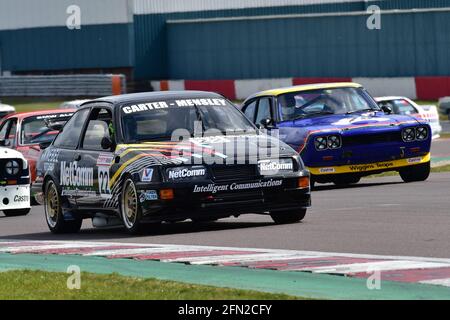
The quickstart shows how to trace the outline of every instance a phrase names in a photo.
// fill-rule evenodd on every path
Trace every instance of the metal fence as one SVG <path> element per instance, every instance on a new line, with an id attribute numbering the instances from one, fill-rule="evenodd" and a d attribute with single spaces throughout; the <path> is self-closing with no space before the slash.
<path id="1" fill-rule="evenodd" d="M 6 76 L 0 77 L 0 96 L 7 96 L 9 97 L 18 96 L 22 97 L 27 96 L 46 96 L 50 97 L 55 96 L 77 96 L 81 97 L 114 95 L 126 93 L 126 79 L 124 75 L 102 75 L 59 75 L 37 76 Z"/>

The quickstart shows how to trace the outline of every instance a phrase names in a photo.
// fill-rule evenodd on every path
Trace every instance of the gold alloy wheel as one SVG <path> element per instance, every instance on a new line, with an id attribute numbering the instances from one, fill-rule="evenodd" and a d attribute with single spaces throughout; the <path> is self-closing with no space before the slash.
<path id="1" fill-rule="evenodd" d="M 135 225 L 138 213 L 138 205 L 137 192 L 134 184 L 131 180 L 127 180 L 125 184 L 122 199 L 122 213 L 124 222 L 127 228 L 131 228 Z"/>
<path id="2" fill-rule="evenodd" d="M 50 182 L 47 188 L 47 191 L 45 195 L 45 201 L 44 205 L 46 217 L 48 224 L 53 228 L 56 226 L 59 212 L 60 208 L 60 204 L 58 192 L 54 183 Z"/>

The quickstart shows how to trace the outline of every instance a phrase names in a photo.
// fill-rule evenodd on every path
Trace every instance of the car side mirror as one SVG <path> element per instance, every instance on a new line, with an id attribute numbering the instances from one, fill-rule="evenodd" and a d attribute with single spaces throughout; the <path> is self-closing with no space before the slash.
<path id="1" fill-rule="evenodd" d="M 382 105 L 381 108 L 384 113 L 388 114 L 392 114 L 392 108 L 388 106 L 384 105 Z"/>
<path id="2" fill-rule="evenodd" d="M 272 119 L 268 118 L 261 120 L 260 124 L 261 124 L 263 128 L 268 129 L 268 130 L 273 129 L 275 128 L 274 121 Z"/>
<path id="3" fill-rule="evenodd" d="M 1 139 L 0 142 L 0 146 L 6 147 L 10 145 L 10 141 L 5 139 Z"/>
<path id="4" fill-rule="evenodd" d="M 61 132 L 64 126 L 64 124 L 60 123 L 50 123 L 52 124 L 48 124 L 47 127 L 52 130 Z"/>
<path id="5" fill-rule="evenodd" d="M 113 148 L 113 143 L 111 139 L 107 137 L 103 137 L 101 141 L 101 145 L 102 149 L 107 150 L 111 150 L 112 146 Z"/>
<path id="6" fill-rule="evenodd" d="M 52 142 L 50 141 L 45 141 L 47 142 L 43 142 L 39 143 L 39 147 L 42 151 L 43 150 L 47 148 L 51 145 Z"/>

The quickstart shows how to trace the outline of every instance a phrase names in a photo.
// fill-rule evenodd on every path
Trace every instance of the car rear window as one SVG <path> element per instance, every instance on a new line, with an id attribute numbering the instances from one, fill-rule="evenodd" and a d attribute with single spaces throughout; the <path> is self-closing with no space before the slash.
<path id="1" fill-rule="evenodd" d="M 65 113 L 63 114 L 54 114 L 38 116 L 29 117 L 23 120 L 21 127 L 21 144 L 26 145 L 37 144 L 45 142 L 51 142 L 55 137 L 58 133 L 58 131 L 53 130 L 48 127 L 49 124 L 56 122 L 63 124 L 69 120 L 73 113 Z"/>

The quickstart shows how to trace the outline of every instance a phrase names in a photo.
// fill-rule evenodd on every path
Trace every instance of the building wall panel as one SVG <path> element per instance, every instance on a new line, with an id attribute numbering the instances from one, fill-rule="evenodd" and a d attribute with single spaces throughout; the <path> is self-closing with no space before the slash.
<path id="1" fill-rule="evenodd" d="M 150 6 L 160 4 L 160 1 L 153 2 L 145 0 L 142 5 L 147 4 L 149 8 L 135 8 L 134 24 L 135 28 L 136 58 L 136 64 L 135 77 L 143 79 L 160 79 L 169 77 L 168 55 L 168 28 L 166 22 L 171 20 L 225 17 L 233 17 L 292 14 L 307 13 L 340 12 L 365 10 L 367 2 L 359 1 L 344 2 L 340 1 L 332 4 L 319 4 L 315 1 L 298 1 L 298 3 L 308 3 L 308 5 L 290 5 L 270 7 L 261 7 L 238 9 L 206 10 L 183 12 L 179 12 L 175 7 L 174 12 L 165 12 L 164 10 L 154 9 Z M 227 1 L 214 1 L 216 2 L 227 3 Z M 250 68 L 247 64 L 244 68 Z M 247 1 L 241 1 L 243 4 Z"/>
<path id="2" fill-rule="evenodd" d="M 42 70 L 65 70 L 91 68 L 99 69 L 104 68 L 130 67 L 134 66 L 134 36 L 132 24 L 113 24 L 109 25 L 96 25 L 86 26 L 79 30 L 69 30 L 63 27 L 39 28 L 15 30 L 14 32 L 8 31 L 0 31 L 0 47 L 2 58 L 2 70 L 16 72 Z"/>
<path id="3" fill-rule="evenodd" d="M 448 35 L 450 28 L 450 11 L 439 12 L 388 14 L 382 16 L 382 30 L 370 30 L 366 28 L 367 15 L 351 16 L 304 17 L 283 19 L 266 18 L 202 22 L 170 23 L 168 27 L 168 61 L 169 79 L 240 79 L 279 78 L 295 76 L 304 77 L 397 77 L 450 75 L 450 43 Z"/>

